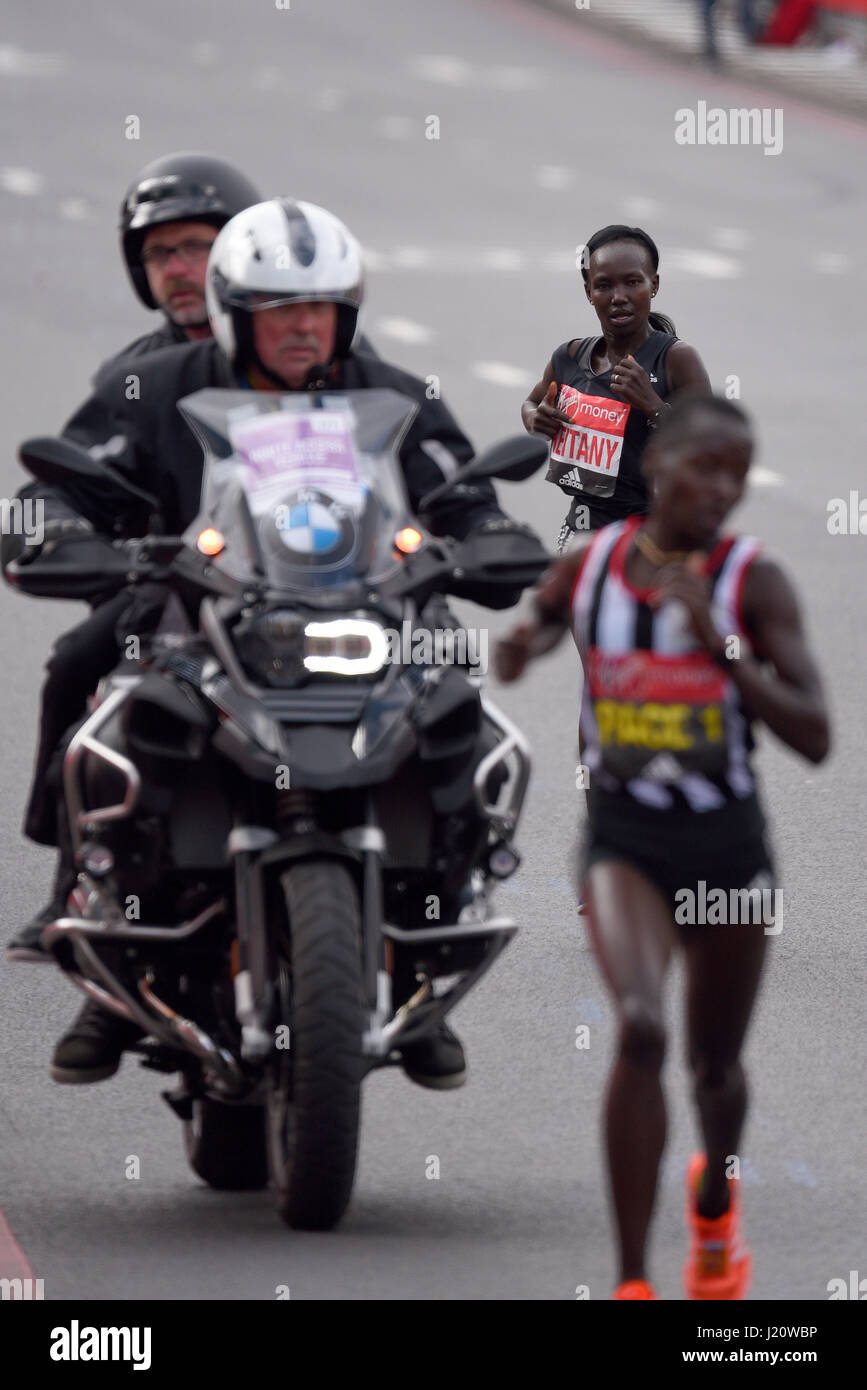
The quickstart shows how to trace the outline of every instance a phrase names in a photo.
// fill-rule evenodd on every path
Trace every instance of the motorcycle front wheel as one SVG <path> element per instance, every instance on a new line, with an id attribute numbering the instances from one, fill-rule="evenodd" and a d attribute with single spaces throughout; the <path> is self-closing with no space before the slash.
<path id="1" fill-rule="evenodd" d="M 289 931 L 278 936 L 285 944 L 279 967 L 280 1014 L 282 1029 L 265 1082 L 269 1171 L 279 1215 L 293 1229 L 322 1230 L 334 1228 L 347 1208 L 353 1186 L 359 1137 L 363 1022 L 359 903 L 355 885 L 345 866 L 336 861 L 309 861 L 292 865 L 281 877 Z"/>

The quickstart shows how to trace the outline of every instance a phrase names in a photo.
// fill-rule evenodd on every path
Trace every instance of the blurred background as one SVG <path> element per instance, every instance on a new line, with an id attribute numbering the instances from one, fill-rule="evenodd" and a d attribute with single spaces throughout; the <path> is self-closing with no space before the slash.
<path id="1" fill-rule="evenodd" d="M 863 971 L 865 536 L 828 534 L 828 503 L 867 488 L 863 459 L 865 354 L 865 4 L 755 5 L 747 34 L 742 6 L 717 0 L 706 29 L 704 3 L 569 4 L 566 0 L 292 0 L 290 5 L 116 0 L 110 7 L 34 7 L 12 0 L 0 33 L 3 380 L 0 492 L 10 498 L 22 481 L 15 450 L 26 435 L 55 432 L 83 398 L 98 362 L 156 322 L 135 302 L 118 254 L 116 215 L 125 186 L 144 163 L 175 149 L 201 149 L 236 161 L 263 190 L 321 203 L 342 217 L 367 249 L 366 329 L 382 355 L 420 376 L 439 375 L 444 396 L 479 447 L 521 429 L 519 406 L 558 343 L 597 331 L 575 267 L 578 249 L 599 226 L 621 221 L 646 228 L 661 248 L 659 306 L 703 357 L 716 388 L 738 395 L 755 417 L 761 447 L 749 497 L 733 524 L 762 538 L 795 578 L 830 689 L 837 749 L 823 768 L 807 767 L 763 737 L 760 763 L 787 903 L 747 1051 L 755 1082 L 744 1152 L 746 1228 L 755 1252 L 754 1298 L 818 1299 L 863 1258 Z M 576 912 L 570 877 L 584 800 L 575 787 L 578 664 L 567 643 L 520 686 L 492 693 L 531 738 L 535 768 L 519 840 L 525 864 L 500 897 L 523 928 L 507 955 L 455 1016 L 469 1055 L 470 1083 L 456 1095 L 423 1093 L 394 1071 L 369 1081 L 356 1198 L 340 1231 L 326 1237 L 291 1235 L 274 1218 L 267 1195 L 221 1196 L 198 1186 L 183 1161 L 178 1125 L 158 1097 L 159 1081 L 128 1060 L 111 1084 L 78 1090 L 53 1086 L 46 1069 L 53 1042 L 78 1009 L 77 996 L 48 968 L 0 966 L 0 1203 L 48 1298 L 270 1298 L 285 1283 L 294 1298 L 573 1298 L 578 1284 L 607 1299 L 614 1275 L 597 1121 L 612 1038 L 611 1015 Z M 42 666 L 53 638 L 84 614 L 80 606 L 24 599 L 0 590 L 2 778 L 0 793 L 4 941 L 47 894 L 52 855 L 20 839 Z M 681 1059 L 676 977 L 671 983 L 670 1134 L 654 1237 L 654 1275 L 664 1298 L 680 1297 L 682 1169 L 695 1144 Z M 677 144 L 676 113 L 700 105 L 782 111 L 782 148 Z M 518 487 L 500 486 L 502 504 L 552 543 L 566 506 L 542 476 Z M 590 1025 L 591 1049 L 575 1050 L 576 1025 Z M 141 1180 L 124 1178 L 126 1156 L 142 1158 Z M 513 619 L 470 613 L 497 632 Z M 425 1179 L 427 1156 L 439 1156 L 441 1178 Z"/>

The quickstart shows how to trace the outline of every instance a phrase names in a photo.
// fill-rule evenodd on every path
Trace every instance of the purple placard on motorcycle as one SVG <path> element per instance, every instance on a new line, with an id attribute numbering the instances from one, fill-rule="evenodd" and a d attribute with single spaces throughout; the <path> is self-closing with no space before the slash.
<path id="1" fill-rule="evenodd" d="M 276 496 L 288 490 L 303 487 L 319 488 L 333 494 L 349 491 L 355 494 L 359 487 L 359 477 L 350 417 L 347 412 L 322 410 L 314 412 L 274 412 L 234 422 L 230 425 L 230 438 L 236 453 L 244 465 L 250 499 L 266 506 Z"/>

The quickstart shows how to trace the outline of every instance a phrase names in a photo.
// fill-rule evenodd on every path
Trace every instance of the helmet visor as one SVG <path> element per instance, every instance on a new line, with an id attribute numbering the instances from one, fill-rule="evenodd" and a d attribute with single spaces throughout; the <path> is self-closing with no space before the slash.
<path id="1" fill-rule="evenodd" d="M 355 289 L 344 291 L 303 289 L 293 293 L 275 291 L 251 290 L 236 288 L 223 291 L 221 298 L 224 304 L 254 312 L 286 305 L 313 302 L 329 302 L 354 308 L 359 306 L 359 291 Z"/>

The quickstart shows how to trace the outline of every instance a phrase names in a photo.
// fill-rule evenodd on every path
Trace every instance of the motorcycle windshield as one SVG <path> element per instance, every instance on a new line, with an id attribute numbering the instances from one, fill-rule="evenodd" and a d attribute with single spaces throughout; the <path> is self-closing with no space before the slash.
<path id="1" fill-rule="evenodd" d="M 213 564 L 240 582 L 266 579 L 270 587 L 293 592 L 338 588 L 360 579 L 374 585 L 401 562 L 394 543 L 400 530 L 416 523 L 409 507 L 397 448 L 416 410 L 415 402 L 391 390 L 283 394 L 237 390 L 204 389 L 180 401 L 179 408 L 201 444 L 205 455 L 200 511 L 184 537 L 192 547 L 207 528 L 220 532 L 224 545 Z"/>

